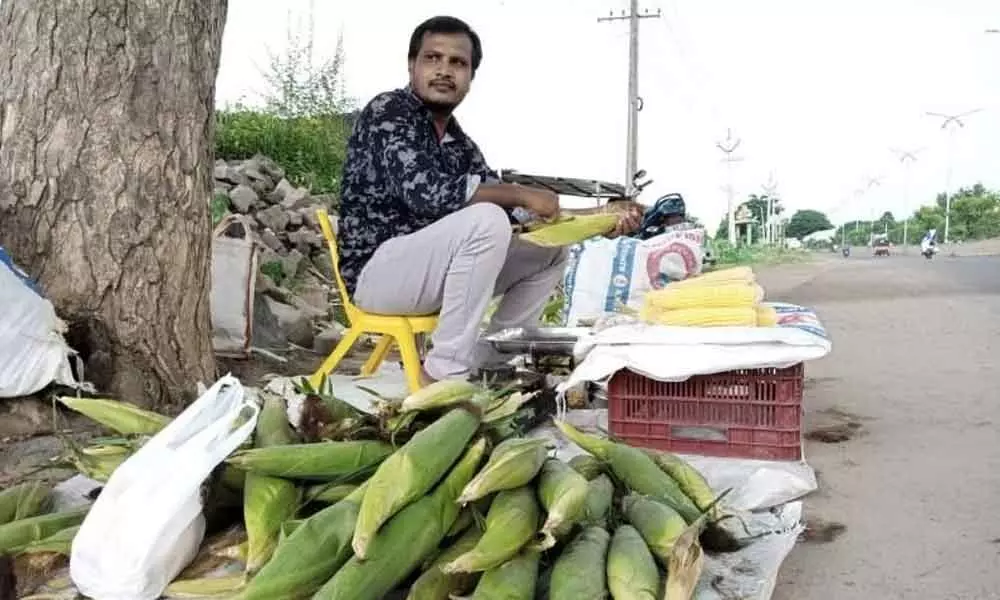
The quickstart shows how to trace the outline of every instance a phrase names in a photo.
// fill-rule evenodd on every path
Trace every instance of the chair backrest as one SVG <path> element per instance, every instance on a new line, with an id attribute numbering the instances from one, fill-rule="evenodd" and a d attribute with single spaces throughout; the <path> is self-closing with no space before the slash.
<path id="1" fill-rule="evenodd" d="M 330 252 L 334 275 L 343 306 L 349 320 L 353 322 L 353 316 L 358 310 L 353 304 L 339 270 L 339 257 L 336 236 L 333 231 L 328 213 L 325 209 L 318 209 L 317 214 L 321 229 L 328 246 Z"/>

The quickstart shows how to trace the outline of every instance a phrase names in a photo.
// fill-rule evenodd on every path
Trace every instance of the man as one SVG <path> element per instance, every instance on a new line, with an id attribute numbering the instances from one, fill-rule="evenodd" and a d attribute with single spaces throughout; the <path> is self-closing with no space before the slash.
<path id="1" fill-rule="evenodd" d="M 481 365 L 499 358 L 478 342 L 479 328 L 492 296 L 503 295 L 488 331 L 536 325 L 547 300 L 562 276 L 566 259 L 565 250 L 543 248 L 519 241 L 512 233 L 511 224 L 531 218 L 552 219 L 559 215 L 558 197 L 554 193 L 499 182 L 474 142 L 463 132 L 452 114 L 466 96 L 483 56 L 480 38 L 464 21 L 450 17 L 433 17 L 416 28 L 411 37 L 408 54 L 409 86 L 376 96 L 361 112 L 349 141 L 343 177 L 339 243 L 341 273 L 356 304 L 365 311 L 384 314 L 440 314 L 438 327 L 432 336 L 433 347 L 424 363 L 423 383 L 441 379 L 468 377 Z M 639 217 L 632 207 L 625 211 L 614 234 L 629 232 L 637 228 Z"/>

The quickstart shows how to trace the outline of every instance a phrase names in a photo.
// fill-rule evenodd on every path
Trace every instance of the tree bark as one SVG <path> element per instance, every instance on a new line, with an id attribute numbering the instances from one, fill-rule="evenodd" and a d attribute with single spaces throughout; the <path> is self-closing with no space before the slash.
<path id="1" fill-rule="evenodd" d="M 86 378 L 114 396 L 148 406 L 179 407 L 194 394 L 196 381 L 211 384 L 215 377 L 209 306 L 211 227 L 209 212 L 214 130 L 214 90 L 227 7 L 227 0 L 4 0 L 0 6 L 0 241 L 32 276 L 38 277 L 61 317 L 70 324 L 69 342 L 86 358 Z"/>

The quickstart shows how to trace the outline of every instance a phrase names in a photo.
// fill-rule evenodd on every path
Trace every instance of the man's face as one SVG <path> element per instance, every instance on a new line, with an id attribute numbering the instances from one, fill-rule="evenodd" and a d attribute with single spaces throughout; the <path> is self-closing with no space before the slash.
<path id="1" fill-rule="evenodd" d="M 472 43 L 469 37 L 463 34 L 449 34 L 429 33 L 424 35 L 421 47 L 415 59 L 409 62 L 410 84 L 417 96 L 434 112 L 450 112 L 460 104 L 469 90 L 472 78 Z"/>

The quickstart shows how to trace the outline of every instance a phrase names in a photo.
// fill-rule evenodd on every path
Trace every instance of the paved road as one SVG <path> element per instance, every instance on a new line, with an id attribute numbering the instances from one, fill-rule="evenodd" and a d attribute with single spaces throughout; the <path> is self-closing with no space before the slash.
<path id="1" fill-rule="evenodd" d="M 785 562 L 774 600 L 1000 599 L 1000 324 L 1000 257 L 936 258 L 929 262 L 917 257 L 897 256 L 887 259 L 859 257 L 800 268 L 769 287 L 771 297 L 816 306 L 835 341 L 833 354 L 807 368 L 807 421 L 813 426 L 852 420 L 863 425 L 857 438 L 837 444 L 808 443 L 807 458 L 819 473 L 820 490 L 806 500 L 806 518 L 844 523 L 847 531 L 830 543 L 800 543 Z"/>

